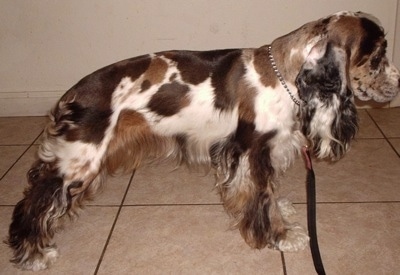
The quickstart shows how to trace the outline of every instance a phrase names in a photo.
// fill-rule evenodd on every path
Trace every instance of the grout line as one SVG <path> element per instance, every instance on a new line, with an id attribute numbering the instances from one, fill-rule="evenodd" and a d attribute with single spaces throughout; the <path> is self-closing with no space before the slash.
<path id="1" fill-rule="evenodd" d="M 387 139 L 386 140 L 389 144 L 391 148 L 392 148 L 399 158 L 400 158 L 400 152 L 396 152 L 398 151 L 396 149 L 390 141 L 391 140 Z"/>
<path id="2" fill-rule="evenodd" d="M 98 262 L 95 269 L 94 274 L 95 275 L 98 273 L 100 267 L 105 254 L 107 248 L 109 244 L 114 230 L 118 219 L 125 201 L 126 197 L 132 183 L 134 175 L 135 175 L 135 171 L 133 171 L 123 197 L 120 204 L 115 218 L 108 236 L 102 252 Z"/>
<path id="3" fill-rule="evenodd" d="M 23 152 L 15 161 L 6 171 L 0 178 L 1 181 L 15 165 L 24 155 L 35 143 L 40 137 L 43 134 L 44 130 L 42 130 L 38 136 L 34 139 L 32 143 L 28 145 L 28 146 Z"/>
<path id="4" fill-rule="evenodd" d="M 125 204 L 122 206 L 127 207 L 156 207 L 163 206 L 167 207 L 182 206 L 221 206 L 224 204 L 220 203 L 192 203 L 194 204 L 186 203 L 154 203 L 150 204 Z M 85 205 L 85 207 L 118 207 L 121 205 L 117 204 L 110 204 L 106 205 L 98 204 L 91 204 L 89 205 Z"/>
<path id="5" fill-rule="evenodd" d="M 281 256 L 282 266 L 283 270 L 283 274 L 286 275 L 287 275 L 287 271 L 285 259 L 284 253 L 282 251 L 280 252 Z"/>
<path id="6" fill-rule="evenodd" d="M 222 203 L 212 203 L 208 204 L 141 204 L 123 205 L 123 207 L 164 207 L 187 206 L 222 206 Z M 352 201 L 354 202 L 348 201 L 342 201 L 344 202 L 336 201 L 331 201 L 333 202 L 325 201 L 317 202 L 317 205 L 342 204 L 395 204 L 400 203 L 400 201 L 392 200 L 394 201 Z M 106 207 L 110 207 L 114 208 L 116 207 L 120 207 L 121 205 L 112 204 L 110 205 L 102 205 L 98 204 L 100 205 L 85 205 L 85 208 L 93 208 L 100 207 L 102 208 Z M 0 203 L 0 207 L 15 207 L 15 205 L 1 204 Z M 306 202 L 293 202 L 294 205 L 306 205 Z"/>
<path id="7" fill-rule="evenodd" d="M 368 111 L 367 109 L 366 111 L 368 115 L 374 123 L 381 133 L 386 141 L 392 149 L 396 155 L 400 158 L 400 152 L 397 152 L 397 151 L 393 145 L 383 131 L 379 126 L 377 122 L 376 122 L 372 116 Z"/>
<path id="8" fill-rule="evenodd" d="M 222 203 L 197 204 L 182 204 L 176 203 L 178 204 L 139 204 L 123 205 L 123 207 L 165 207 L 186 206 L 222 206 Z M 400 201 L 394 200 L 392 201 L 342 201 L 344 202 L 336 201 L 331 201 L 333 202 L 325 201 L 318 202 L 316 203 L 322 205 L 337 204 L 395 204 L 400 203 Z M 116 207 L 120 207 L 121 205 L 112 204 L 108 205 L 103 205 L 99 204 L 97 205 L 91 204 L 93 205 L 85 205 L 85 208 L 93 208 L 100 207 L 102 208 L 106 207 L 110 207 L 114 208 Z M 15 205 L 1 204 L 0 203 L 0 207 L 15 207 Z M 306 205 L 306 202 L 293 202 L 294 205 Z"/>
<path id="9" fill-rule="evenodd" d="M 147 206 L 152 207 L 167 206 L 165 207 L 183 206 L 222 206 L 222 203 L 196 203 L 192 204 L 186 203 L 175 203 L 177 204 L 171 203 L 167 203 L 165 204 L 162 203 L 158 204 L 132 204 L 124 205 L 124 207 L 145 207 Z"/>
<path id="10" fill-rule="evenodd" d="M 355 140 L 380 140 L 385 139 L 385 137 L 356 137 Z"/>
<path id="11" fill-rule="evenodd" d="M 326 202 L 317 202 L 317 205 L 321 205 L 338 204 L 395 204 L 400 203 L 400 201 L 357 201 L 352 202 L 350 201 L 341 202 L 339 201 L 328 202 L 324 201 Z M 303 203 L 294 203 L 292 204 L 299 205 L 306 205 L 307 203 L 305 202 Z"/>

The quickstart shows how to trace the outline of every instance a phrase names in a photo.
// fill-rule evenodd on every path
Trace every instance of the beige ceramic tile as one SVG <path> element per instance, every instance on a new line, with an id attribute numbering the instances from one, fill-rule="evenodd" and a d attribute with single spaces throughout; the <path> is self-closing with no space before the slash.
<path id="1" fill-rule="evenodd" d="M 0 182 L 0 204 L 5 205 L 15 205 L 18 201 L 22 199 L 23 195 L 22 195 L 24 188 L 28 185 L 26 175 L 32 164 L 34 162 L 37 149 L 37 146 L 32 146 L 19 160 L 13 167 L 4 177 Z"/>
<path id="2" fill-rule="evenodd" d="M 245 243 L 237 230 L 228 230 L 229 220 L 220 205 L 209 206 L 199 205 L 197 206 L 154 206 L 124 207 L 119 218 L 98 274 L 283 274 L 280 253 L 269 249 L 257 250 L 250 249 Z"/>
<path id="3" fill-rule="evenodd" d="M 118 209 L 117 207 L 88 207 L 87 209 L 76 222 L 68 224 L 64 231 L 57 233 L 55 240 L 60 252 L 60 256 L 55 264 L 47 270 L 38 272 L 21 271 L 15 268 L 9 261 L 12 253 L 10 249 L 3 243 L 0 244 L 0 274 L 19 274 L 23 275 L 34 274 L 48 275 L 59 274 L 93 274 L 97 265 Z M 2 237 L 7 235 L 8 226 L 12 211 L 12 207 L 0 207 L 0 215 L 1 221 L 7 221 L 7 223 L 1 223 L 0 232 Z"/>
<path id="4" fill-rule="evenodd" d="M 400 203 L 385 203 L 359 204 L 328 204 L 318 205 L 317 210 L 317 218 L 318 222 L 317 227 L 320 250 L 326 273 L 329 274 L 361 274 L 365 275 L 386 274 L 397 274 L 400 269 L 400 248 L 399 244 L 400 236 L 400 232 L 398 229 L 400 225 Z M 285 258 L 287 269 L 287 274 L 315 274 L 311 256 L 311 251 L 308 249 L 304 251 L 295 253 L 285 253 Z M 306 222 L 306 213 L 305 206 L 296 206 L 299 210 L 297 215 L 299 219 L 303 220 L 303 226 Z"/>
<path id="5" fill-rule="evenodd" d="M 358 110 L 359 122 L 359 130 L 356 136 L 356 138 L 383 138 L 382 134 L 377 127 L 366 111 L 367 110 Z"/>
<path id="6" fill-rule="evenodd" d="M 316 176 L 317 196 L 317 201 L 328 202 L 352 202 L 375 201 L 398 201 L 400 192 L 399 177 L 400 179 L 400 160 L 385 139 L 367 139 L 365 140 L 358 140 L 344 158 L 335 163 L 319 162 L 314 162 L 314 168 Z M 281 187 L 281 191 L 282 195 L 287 197 L 294 202 L 305 202 L 305 169 L 302 161 L 299 159 L 294 166 L 288 172 L 282 182 Z"/>
<path id="7" fill-rule="evenodd" d="M 0 146 L 0 178 L 2 178 L 4 174 L 16 161 L 26 149 L 29 146 Z"/>
<path id="8" fill-rule="evenodd" d="M 86 203 L 89 205 L 120 205 L 124 196 L 130 180 L 131 178 L 131 174 L 126 174 L 122 175 L 117 175 L 112 177 L 108 177 L 103 184 L 103 186 L 93 200 Z"/>
<path id="9" fill-rule="evenodd" d="M 129 205 L 146 204 L 191 204 L 214 203 L 219 203 L 220 200 L 214 187 L 215 180 L 211 170 L 208 174 L 203 172 L 188 171 L 186 167 L 175 168 L 172 163 L 158 163 L 138 169 L 134 177 L 128 194 L 126 199 L 125 204 Z"/>
<path id="10" fill-rule="evenodd" d="M 400 137 L 400 129 L 399 125 L 400 117 L 400 106 L 399 108 L 379 109 L 374 109 L 368 110 L 368 111 L 381 129 L 387 138 L 388 137 Z"/>
<path id="11" fill-rule="evenodd" d="M 46 121 L 46 117 L 0 117 L 0 144 L 5 145 L 14 145 L 31 144 L 39 135 L 42 131 L 44 127 Z"/>

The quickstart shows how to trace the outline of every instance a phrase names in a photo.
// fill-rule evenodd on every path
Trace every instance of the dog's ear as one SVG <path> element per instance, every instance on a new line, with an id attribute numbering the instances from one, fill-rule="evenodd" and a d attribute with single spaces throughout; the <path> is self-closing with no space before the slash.
<path id="1" fill-rule="evenodd" d="M 296 85 L 298 89 L 300 98 L 307 102 L 314 98 L 326 102 L 332 99 L 333 94 L 339 96 L 344 93 L 347 93 L 347 56 L 345 51 L 341 48 L 335 45 L 327 39 L 322 39 L 315 45 L 314 45 L 301 68 L 296 79 Z"/>
<path id="2" fill-rule="evenodd" d="M 348 84 L 348 58 L 345 50 L 326 39 L 318 42 L 311 50 L 296 79 L 296 84 L 300 98 L 305 102 L 300 110 L 302 114 L 302 131 L 313 144 L 313 149 L 317 156 L 321 158 L 329 156 L 333 159 L 338 159 L 348 150 L 350 141 L 354 137 L 358 127 L 358 124 L 355 106 L 353 102 L 353 93 Z"/>

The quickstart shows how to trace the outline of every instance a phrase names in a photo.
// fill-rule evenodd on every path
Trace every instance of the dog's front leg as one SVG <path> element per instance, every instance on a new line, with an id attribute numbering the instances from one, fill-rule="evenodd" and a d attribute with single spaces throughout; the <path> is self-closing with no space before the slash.
<path id="1" fill-rule="evenodd" d="M 303 249 L 307 246 L 309 238 L 303 228 L 296 224 L 290 224 L 284 219 L 276 190 L 277 180 L 277 171 L 280 168 L 274 167 L 274 162 L 271 158 L 272 150 L 280 150 L 275 146 L 271 146 L 271 141 L 276 134 L 272 132 L 257 137 L 253 142 L 249 150 L 237 157 L 238 153 L 234 153 L 224 162 L 229 164 L 217 168 L 217 183 L 225 209 L 235 220 L 235 224 L 239 229 L 244 239 L 251 247 L 259 249 L 268 246 L 283 251 L 295 251 Z"/>

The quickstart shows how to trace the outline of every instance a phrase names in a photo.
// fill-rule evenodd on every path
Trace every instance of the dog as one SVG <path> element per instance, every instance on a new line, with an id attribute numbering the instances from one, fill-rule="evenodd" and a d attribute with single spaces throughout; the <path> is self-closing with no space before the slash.
<path id="1" fill-rule="evenodd" d="M 305 230 L 299 224 L 290 224 L 285 218 L 292 211 L 289 203 L 282 203 L 277 194 L 279 179 L 300 153 L 302 147 L 307 144 L 316 158 L 338 160 L 347 152 L 358 128 L 358 121 L 354 98 L 384 102 L 390 101 L 400 90 L 400 72 L 385 56 L 387 44 L 383 28 L 375 17 L 359 12 L 340 12 L 307 24 L 265 46 L 255 48 L 202 51 L 167 51 L 128 59 L 105 67 L 85 77 L 63 95 L 52 111 L 36 161 L 27 174 L 29 184 L 13 212 L 7 243 L 13 251 L 12 261 L 19 268 L 36 270 L 45 269 L 55 261 L 59 254 L 52 240 L 65 217 L 75 217 L 86 200 L 93 197 L 107 176 L 121 170 L 132 171 L 151 161 L 169 159 L 193 167 L 206 167 L 215 172 L 217 188 L 224 207 L 248 245 L 257 249 L 268 247 L 283 251 L 296 251 L 306 248 L 309 239 Z"/>

